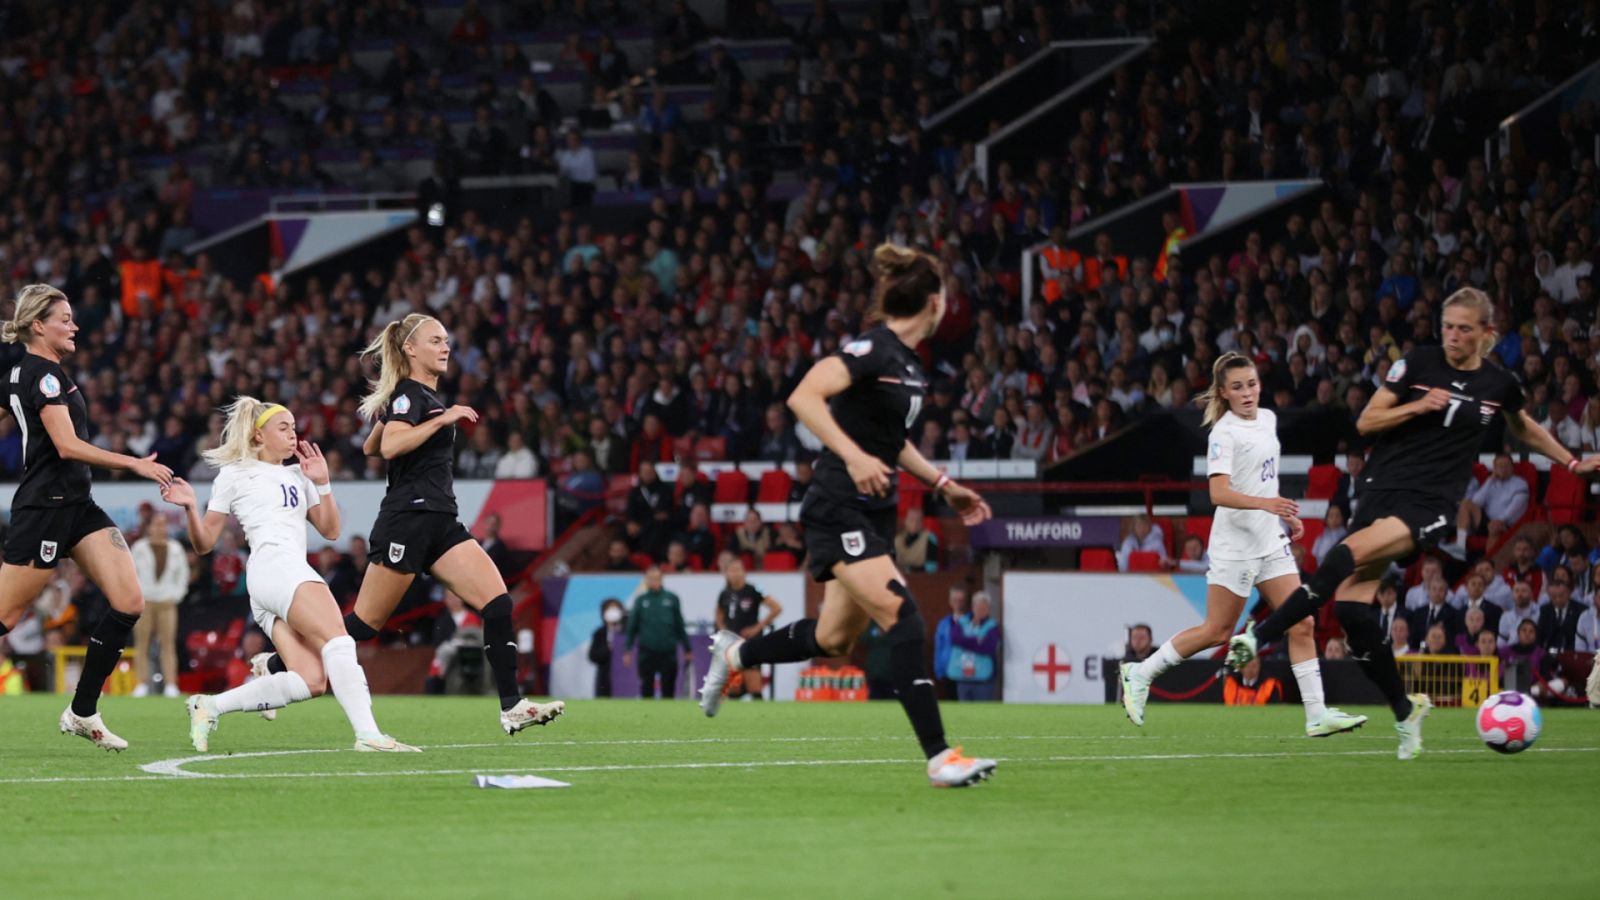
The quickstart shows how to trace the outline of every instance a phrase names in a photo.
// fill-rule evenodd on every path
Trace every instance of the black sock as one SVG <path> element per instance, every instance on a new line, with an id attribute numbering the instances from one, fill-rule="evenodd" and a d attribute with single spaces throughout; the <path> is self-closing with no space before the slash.
<path id="1" fill-rule="evenodd" d="M 379 633 L 378 630 L 369 625 L 353 611 L 344 615 L 344 623 L 348 635 L 358 643 L 377 637 Z"/>
<path id="2" fill-rule="evenodd" d="M 1294 591 L 1279 608 L 1253 630 L 1259 646 L 1282 639 L 1288 629 L 1303 619 L 1316 614 L 1319 609 L 1333 598 L 1338 588 L 1353 572 L 1355 567 L 1353 555 L 1346 545 L 1338 544 L 1329 552 L 1307 583 Z"/>
<path id="3" fill-rule="evenodd" d="M 267 660 L 267 667 L 269 674 L 277 674 L 287 672 L 287 668 L 279 654 L 275 653 Z"/>
<path id="4" fill-rule="evenodd" d="M 484 623 L 485 656 L 492 670 L 501 704 L 503 710 L 509 710 L 522 700 L 517 678 L 518 654 L 512 621 L 513 605 L 509 594 L 501 594 L 485 605 L 480 612 Z"/>
<path id="5" fill-rule="evenodd" d="M 890 646 L 890 680 L 926 757 L 930 759 L 948 749 L 933 681 L 928 672 L 925 657 L 926 634 L 924 621 L 906 587 L 895 580 L 888 587 L 903 597 L 898 620 L 886 633 Z"/>
<path id="6" fill-rule="evenodd" d="M 1341 601 L 1335 604 L 1335 612 L 1346 632 L 1351 658 L 1356 660 L 1366 675 L 1381 691 L 1391 706 L 1397 721 L 1403 720 L 1410 714 L 1412 707 L 1390 645 L 1385 639 L 1378 624 L 1378 612 L 1372 605 L 1350 601 Z"/>
<path id="7" fill-rule="evenodd" d="M 79 717 L 87 717 L 96 714 L 98 701 L 105 679 L 112 673 L 120 659 L 122 651 L 139 616 L 122 613 L 112 608 L 103 616 L 89 640 L 83 666 L 71 705 L 72 712 Z"/>
<path id="8" fill-rule="evenodd" d="M 746 669 L 765 664 L 788 663 L 806 661 L 824 654 L 815 639 L 817 621 L 813 619 L 802 619 L 782 628 L 776 629 L 744 642 L 739 648 L 740 668 Z"/>
<path id="9" fill-rule="evenodd" d="M 0 622 L 0 637 L 2 637 L 9 633 L 9 628 L 5 626 L 3 622 Z"/>

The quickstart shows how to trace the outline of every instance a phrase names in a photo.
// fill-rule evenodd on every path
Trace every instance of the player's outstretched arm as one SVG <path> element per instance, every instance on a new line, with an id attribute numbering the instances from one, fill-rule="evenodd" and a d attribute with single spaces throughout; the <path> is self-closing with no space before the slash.
<path id="1" fill-rule="evenodd" d="M 381 457 L 381 441 L 384 428 L 384 422 L 375 422 L 363 445 L 363 452 L 366 457 Z"/>
<path id="2" fill-rule="evenodd" d="M 209 510 L 202 517 L 199 511 L 198 502 L 192 486 L 183 478 L 176 478 L 162 489 L 162 499 L 185 510 L 191 544 L 199 555 L 206 555 L 213 549 L 226 522 L 226 514 Z"/>
<path id="3" fill-rule="evenodd" d="M 308 508 L 307 518 L 323 538 L 332 541 L 339 537 L 341 529 L 341 517 L 339 508 L 332 494 L 331 479 L 323 453 L 316 444 L 301 440 L 294 454 L 302 471 L 318 493 L 319 503 Z"/>
<path id="4" fill-rule="evenodd" d="M 1356 425 L 1358 431 L 1363 437 L 1389 430 L 1419 415 L 1444 409 L 1450 402 L 1449 392 L 1439 388 L 1431 389 L 1418 400 L 1402 404 L 1399 397 L 1386 386 L 1381 386 L 1361 412 Z"/>
<path id="5" fill-rule="evenodd" d="M 1600 468 L 1600 456 L 1593 456 L 1586 459 L 1579 458 L 1559 443 L 1557 439 L 1528 415 L 1524 409 L 1514 414 L 1506 413 L 1505 417 L 1508 429 L 1516 438 L 1541 455 L 1581 476 L 1590 477 Z"/>
<path id="6" fill-rule="evenodd" d="M 165 486 L 174 479 L 170 468 L 155 461 L 155 454 L 142 458 L 125 455 L 101 449 L 77 437 L 69 412 L 64 405 L 51 405 L 40 408 L 40 418 L 52 443 L 61 459 L 82 462 L 95 467 L 114 470 L 126 470 Z"/>
<path id="7" fill-rule="evenodd" d="M 436 416 L 417 425 L 411 425 L 405 422 L 393 420 L 384 424 L 378 441 L 380 455 L 388 461 L 413 451 L 439 430 L 463 420 L 478 422 L 478 414 L 469 407 L 457 405 Z"/>

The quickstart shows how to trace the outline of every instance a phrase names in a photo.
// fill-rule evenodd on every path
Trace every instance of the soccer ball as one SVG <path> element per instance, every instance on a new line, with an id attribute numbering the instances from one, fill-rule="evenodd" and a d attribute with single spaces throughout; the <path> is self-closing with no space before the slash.
<path id="1" fill-rule="evenodd" d="M 1514 691 L 1506 691 L 1494 695 L 1485 700 L 1477 712 L 1476 723 L 1480 737 L 1490 749 L 1503 753 L 1517 753 L 1533 745 L 1541 730 L 1541 710 L 1530 696 Z"/>

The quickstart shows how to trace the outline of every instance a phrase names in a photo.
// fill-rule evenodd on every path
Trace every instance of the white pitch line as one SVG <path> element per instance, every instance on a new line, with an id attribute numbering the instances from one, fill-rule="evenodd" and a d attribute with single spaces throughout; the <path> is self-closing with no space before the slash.
<path id="1" fill-rule="evenodd" d="M 182 765 L 204 761 L 345 752 L 340 750 L 316 749 L 209 755 L 148 763 L 140 768 L 157 774 L 124 776 L 46 777 L 0 779 L 0 784 L 27 784 L 155 781 L 185 781 L 196 779 L 347 778 L 454 776 L 489 771 L 500 773 L 563 773 L 830 766 L 861 765 L 910 765 L 916 759 L 886 758 L 831 760 L 775 760 L 522 767 L 505 768 L 490 766 L 467 769 L 253 773 L 197 773 L 184 770 Z M 1272 759 L 1310 757 L 1390 756 L 1391 750 L 1350 750 L 1346 751 L 1302 751 L 1217 753 L 1061 755 L 1038 757 L 1000 757 L 997 761 L 1022 764 L 1051 763 L 1174 761 L 1221 759 Z M 1535 748 L 1525 752 L 1538 753 L 1600 753 L 1600 747 Z M 1429 750 L 1427 756 L 1484 753 L 1481 748 Z"/>

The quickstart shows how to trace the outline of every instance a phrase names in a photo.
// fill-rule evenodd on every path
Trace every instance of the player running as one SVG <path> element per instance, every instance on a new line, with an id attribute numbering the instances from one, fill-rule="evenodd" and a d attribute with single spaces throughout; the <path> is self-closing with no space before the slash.
<path id="1" fill-rule="evenodd" d="M 743 561 L 734 556 L 725 567 L 726 588 L 719 594 L 715 614 L 715 624 L 718 632 L 730 631 L 745 639 L 751 639 L 765 632 L 783 612 L 782 606 L 774 597 L 766 595 L 748 582 Z M 761 700 L 764 685 L 762 671 L 758 668 L 741 671 L 741 682 L 744 693 L 756 700 Z"/>
<path id="2" fill-rule="evenodd" d="M 375 638 L 419 573 L 427 572 L 479 613 L 483 621 L 486 658 L 493 672 L 501 705 L 500 726 L 509 736 L 533 725 L 544 725 L 565 711 L 561 700 L 542 705 L 521 697 L 517 682 L 517 648 L 512 621 L 513 605 L 503 579 L 486 553 L 458 519 L 453 484 L 453 447 L 457 421 L 477 422 L 478 414 L 468 406 L 448 406 L 437 393 L 439 378 L 447 371 L 451 349 L 444 325 L 430 315 L 412 314 L 386 326 L 361 355 L 378 357 L 381 373 L 359 409 L 365 418 L 378 420 L 364 444 L 365 453 L 388 460 L 388 487 L 370 536 L 369 561 L 353 611 L 344 616 L 345 629 L 357 642 Z M 253 662 L 254 671 L 282 672 L 281 654 Z"/>
<path id="3" fill-rule="evenodd" d="M 1211 426 L 1207 471 L 1211 499 L 1218 509 L 1211 533 L 1206 619 L 1202 624 L 1177 633 L 1142 663 L 1121 666 L 1123 704 L 1129 720 L 1141 727 L 1152 681 L 1185 658 L 1227 642 L 1253 587 L 1275 608 L 1301 583 L 1290 543 L 1301 538 L 1304 531 L 1296 502 L 1279 496 L 1278 466 L 1280 449 L 1275 412 L 1258 407 L 1261 387 L 1255 363 L 1241 353 L 1227 352 L 1214 363 L 1212 387 L 1199 399 L 1206 405 L 1202 425 Z M 1311 618 L 1304 618 L 1288 630 L 1288 650 L 1292 670 L 1302 695 L 1308 737 L 1323 737 L 1360 728 L 1368 718 L 1326 707 Z"/>
<path id="4" fill-rule="evenodd" d="M 924 659 L 926 625 L 889 553 L 896 526 L 896 466 L 923 480 L 973 525 L 989 517 L 989 508 L 975 492 L 960 486 L 932 466 L 906 438 L 922 407 L 927 385 L 914 348 L 934 332 L 946 309 L 945 287 L 937 261 L 921 252 L 885 244 L 873 252 L 877 278 L 873 317 L 884 321 L 812 367 L 788 399 L 789 408 L 825 445 L 801 508 L 811 576 L 826 586 L 820 617 L 800 620 L 776 631 L 747 640 L 728 630 L 717 633 L 699 703 L 709 717 L 717 714 L 731 670 L 845 654 L 870 624 L 876 623 L 890 644 L 891 680 L 927 759 L 927 777 L 935 787 L 963 787 L 987 779 L 996 767 L 994 760 L 970 758 L 946 743 L 934 687 Z"/>
<path id="5" fill-rule="evenodd" d="M 246 574 L 252 616 L 289 665 L 286 671 L 257 678 L 219 695 L 193 695 L 187 700 L 191 740 L 196 750 L 205 753 L 220 716 L 232 712 L 273 710 L 323 694 L 330 687 L 355 732 L 356 751 L 418 752 L 382 733 L 375 723 L 367 680 L 334 599 L 322 577 L 308 564 L 305 527 L 308 520 L 325 539 L 337 539 L 342 521 L 321 449 L 296 439 L 295 418 L 285 407 L 242 395 L 227 408 L 222 444 L 201 454 L 218 471 L 203 518 L 192 486 L 179 477 L 162 490 L 163 499 L 186 510 L 191 543 L 202 556 L 212 551 L 231 514 L 242 524 L 250 551 Z M 292 456 L 300 462 L 298 468 L 282 464 Z"/>
<path id="6" fill-rule="evenodd" d="M 1332 600 L 1347 634 L 1351 655 L 1387 698 L 1395 714 L 1399 760 L 1411 760 L 1422 752 L 1422 725 L 1433 704 L 1425 693 L 1408 695 L 1372 605 L 1379 581 L 1392 562 L 1407 566 L 1423 551 L 1437 545 L 1451 530 L 1455 512 L 1488 426 L 1496 414 L 1503 415 L 1509 432 L 1524 444 L 1575 473 L 1587 476 L 1600 466 L 1600 457 L 1579 461 L 1526 413 L 1519 381 L 1486 356 L 1494 341 L 1492 301 L 1481 291 L 1465 287 L 1446 298 L 1442 313 L 1442 346 L 1418 346 L 1389 368 L 1382 386 L 1358 417 L 1358 431 L 1377 438 L 1362 477 L 1361 500 L 1347 537 L 1327 554 L 1314 575 L 1263 622 L 1230 640 L 1230 664 L 1240 668 L 1255 656 L 1260 643 L 1278 640 L 1288 628 Z"/>
<path id="7" fill-rule="evenodd" d="M 82 736 L 108 752 L 125 750 L 129 744 L 106 727 L 97 709 L 101 688 L 116 665 L 144 605 L 133 559 L 123 535 L 91 496 L 91 466 L 129 471 L 165 486 L 173 477 L 169 468 L 156 462 L 154 454 L 142 459 L 102 450 L 88 442 L 86 401 L 60 361 L 76 351 L 74 337 L 78 330 L 70 303 L 62 292 L 48 284 L 31 284 L 17 294 L 13 318 L 0 326 L 0 341 L 23 344 L 26 352 L 5 378 L 6 410 L 16 417 L 23 446 L 23 473 L 13 498 L 0 569 L 0 637 L 8 633 L 43 590 L 62 556 L 70 554 L 88 579 L 103 592 L 111 606 L 92 632 L 73 699 L 58 721 L 61 732 Z"/>

